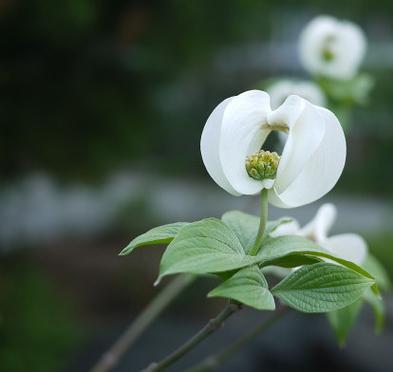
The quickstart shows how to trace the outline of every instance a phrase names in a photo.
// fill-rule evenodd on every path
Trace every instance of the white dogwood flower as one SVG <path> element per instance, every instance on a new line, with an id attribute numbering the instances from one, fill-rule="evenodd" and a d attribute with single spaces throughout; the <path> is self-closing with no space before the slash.
<path id="1" fill-rule="evenodd" d="M 340 79 L 345 80 L 353 78 L 356 74 L 365 54 L 366 48 L 366 39 L 363 32 L 360 27 L 353 23 L 348 21 L 342 21 L 329 16 L 318 16 L 311 21 L 303 30 L 300 37 L 299 47 L 300 59 L 305 69 L 309 71 L 311 74 L 324 76 L 335 79 Z"/>
<path id="2" fill-rule="evenodd" d="M 331 252 L 335 256 L 355 263 L 361 265 L 367 257 L 367 245 L 363 238 L 359 235 L 351 233 L 346 233 L 328 237 L 328 234 L 336 219 L 337 212 L 335 206 L 329 203 L 321 206 L 312 221 L 299 230 L 299 235 L 309 238 L 317 242 L 321 246 Z"/>
<path id="3" fill-rule="evenodd" d="M 339 121 L 331 111 L 313 104 L 298 96 L 289 96 L 282 105 L 275 110 L 271 109 L 269 95 L 264 91 L 252 90 L 224 100 L 214 110 L 208 119 L 203 130 L 201 140 L 201 152 L 203 161 L 208 172 L 217 184 L 233 195 L 253 195 L 265 188 L 269 190 L 269 201 L 274 205 L 284 208 L 296 207 L 313 202 L 329 192 L 340 177 L 345 163 L 346 153 L 345 137 Z M 274 153 L 263 151 L 263 146 L 268 136 L 274 129 L 288 133 L 281 157 Z"/>
<path id="4" fill-rule="evenodd" d="M 299 81 L 284 79 L 275 82 L 268 87 L 266 91 L 270 96 L 272 108 L 275 109 L 281 105 L 289 95 L 297 95 L 307 100 L 315 105 L 322 106 L 326 105 L 326 98 L 323 92 L 318 85 L 312 82 L 308 81 Z"/>
<path id="5" fill-rule="evenodd" d="M 336 208 L 333 204 L 327 203 L 329 204 L 323 204 L 318 210 L 315 216 L 308 224 L 301 228 L 296 220 L 292 220 L 290 223 L 281 225 L 276 229 L 272 235 L 275 237 L 285 235 L 297 235 L 305 237 L 314 241 L 327 250 L 334 256 L 362 265 L 367 257 L 368 251 L 367 245 L 364 239 L 359 235 L 351 233 L 347 233 L 335 235 L 329 237 L 328 234 L 336 218 L 337 213 Z"/>

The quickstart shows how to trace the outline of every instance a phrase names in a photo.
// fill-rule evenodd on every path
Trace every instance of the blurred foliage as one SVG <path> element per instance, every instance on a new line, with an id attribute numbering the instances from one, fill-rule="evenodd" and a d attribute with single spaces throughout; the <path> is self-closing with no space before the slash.
<path id="1" fill-rule="evenodd" d="M 384 233 L 386 234 L 381 234 L 374 236 L 368 236 L 367 240 L 369 248 L 372 253 L 378 260 L 378 261 L 382 263 L 388 274 L 391 282 L 393 279 L 393 257 L 391 253 L 393 245 L 393 235 L 390 233 Z"/>
<path id="2" fill-rule="evenodd" d="M 223 72 L 218 57 L 223 50 L 269 40 L 273 29 L 284 28 L 289 15 L 303 23 L 316 13 L 326 13 L 351 19 L 365 26 L 370 19 L 382 18 L 387 22 L 393 21 L 393 2 L 376 0 L 371 8 L 366 0 L 357 1 L 355 8 L 350 0 L 336 2 L 303 0 L 282 2 L 251 0 L 188 1 L 184 0 L 154 1 L 46 0 L 6 1 L 0 4 L 0 26 L 1 38 L 0 79 L 1 89 L 0 110 L 2 121 L 0 137 L 0 167 L 3 177 L 11 178 L 27 172 L 45 169 L 64 179 L 95 180 L 114 168 L 140 164 L 155 171 L 160 170 L 166 173 L 205 174 L 199 154 L 199 140 L 201 129 L 211 109 L 224 97 L 249 88 L 271 74 L 262 65 L 258 71 Z M 393 97 L 391 72 L 380 73 L 369 108 L 355 115 L 355 127 L 368 120 L 367 139 L 361 143 L 368 151 L 358 168 L 358 152 L 352 153 L 355 161 L 350 174 L 341 184 L 352 190 L 373 190 L 391 195 L 391 190 L 385 185 L 393 183 L 393 172 L 380 171 L 387 152 L 393 141 L 390 119 L 392 112 L 390 102 Z M 378 175 L 367 184 L 364 167 Z M 385 131 L 372 131 L 383 122 Z"/>
<path id="3" fill-rule="evenodd" d="M 81 340 L 81 329 L 73 320 L 70 311 L 70 305 L 61 294 L 56 292 L 47 277 L 24 258 L 19 256 L 4 258 L 0 261 L 0 349 L 1 371 L 14 372 L 40 372 L 60 370 L 69 358 L 69 352 L 76 349 L 78 344 Z"/>

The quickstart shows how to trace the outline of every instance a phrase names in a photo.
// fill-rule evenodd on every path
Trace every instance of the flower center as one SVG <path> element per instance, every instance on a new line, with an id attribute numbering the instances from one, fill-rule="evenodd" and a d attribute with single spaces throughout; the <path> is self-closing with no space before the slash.
<path id="1" fill-rule="evenodd" d="M 324 45 L 321 52 L 322 58 L 325 62 L 331 62 L 335 57 L 334 49 L 335 37 L 331 35 L 327 37 L 324 42 Z"/>
<path id="2" fill-rule="evenodd" d="M 246 158 L 245 166 L 248 174 L 253 179 L 261 181 L 267 179 L 274 179 L 276 176 L 278 166 L 280 158 L 278 154 L 274 152 L 260 150 L 258 153 L 251 155 Z"/>
<path id="3" fill-rule="evenodd" d="M 325 47 L 322 51 L 322 59 L 327 62 L 329 62 L 333 60 L 335 55 L 334 54 L 330 47 Z"/>

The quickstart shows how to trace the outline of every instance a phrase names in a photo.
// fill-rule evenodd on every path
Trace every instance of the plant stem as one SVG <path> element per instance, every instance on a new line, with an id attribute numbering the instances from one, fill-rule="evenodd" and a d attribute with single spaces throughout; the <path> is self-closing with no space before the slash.
<path id="1" fill-rule="evenodd" d="M 260 215 L 260 222 L 256 240 L 253 246 L 249 251 L 249 255 L 255 256 L 258 252 L 261 246 L 267 222 L 268 214 L 268 189 L 263 189 L 260 194 L 260 204 L 261 208 Z"/>
<path id="2" fill-rule="evenodd" d="M 223 322 L 235 312 L 241 308 L 240 304 L 232 302 L 228 302 L 224 309 L 214 318 L 209 321 L 205 326 L 192 337 L 177 349 L 159 362 L 151 363 L 143 372 L 153 372 L 160 371 L 173 364 L 211 334 L 218 330 L 223 324 Z"/>
<path id="3" fill-rule="evenodd" d="M 210 355 L 201 362 L 193 366 L 184 372 L 205 372 L 213 370 L 219 366 L 253 340 L 267 329 L 278 321 L 286 311 L 286 307 L 278 310 L 271 316 L 267 319 L 262 322 L 255 328 L 253 330 L 242 337 L 223 350 L 215 354 Z"/>
<path id="4" fill-rule="evenodd" d="M 105 352 L 95 366 L 91 370 L 91 372 L 107 372 L 117 365 L 120 359 L 127 350 L 138 338 L 145 330 L 160 314 L 171 302 L 176 296 L 194 281 L 197 277 L 190 275 L 180 275 L 171 281 L 148 305 L 144 310 L 131 324 L 107 352 Z"/>

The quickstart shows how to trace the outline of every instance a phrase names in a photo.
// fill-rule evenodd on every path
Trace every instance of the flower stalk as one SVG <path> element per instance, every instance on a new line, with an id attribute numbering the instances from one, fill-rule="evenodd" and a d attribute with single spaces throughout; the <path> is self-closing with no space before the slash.
<path id="1" fill-rule="evenodd" d="M 260 222 L 258 231 L 256 239 L 254 244 L 250 250 L 248 255 L 256 256 L 259 251 L 261 247 L 267 222 L 268 216 L 268 189 L 263 189 L 260 194 L 260 205 L 261 209 L 260 214 Z"/>

